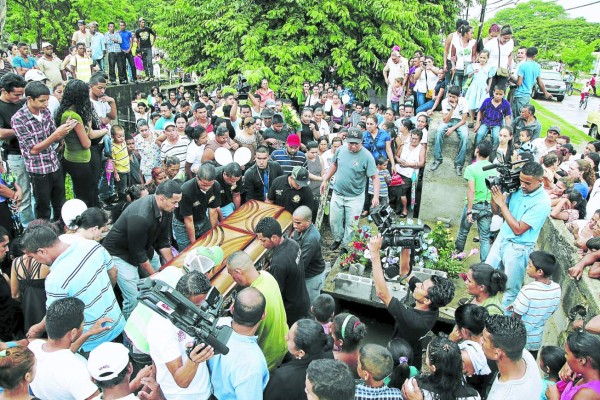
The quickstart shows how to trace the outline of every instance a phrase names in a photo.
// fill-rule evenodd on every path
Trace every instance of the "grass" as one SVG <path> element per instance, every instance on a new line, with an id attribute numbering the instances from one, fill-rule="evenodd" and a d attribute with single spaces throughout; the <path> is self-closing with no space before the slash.
<path id="1" fill-rule="evenodd" d="M 542 127 L 541 137 L 545 137 L 547 128 L 553 125 L 557 125 L 561 127 L 562 131 L 561 134 L 569 136 L 571 139 L 571 143 L 576 144 L 581 144 L 589 142 L 591 140 L 590 136 L 584 133 L 561 117 L 555 114 L 542 105 L 539 101 L 531 100 L 531 104 L 535 107 L 536 111 L 535 115 L 539 122 L 541 123 Z"/>

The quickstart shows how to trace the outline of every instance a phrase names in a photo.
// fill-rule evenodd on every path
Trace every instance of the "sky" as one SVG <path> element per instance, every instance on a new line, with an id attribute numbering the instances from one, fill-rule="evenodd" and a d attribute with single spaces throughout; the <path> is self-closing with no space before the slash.
<path id="1" fill-rule="evenodd" d="M 590 22 L 600 23 L 600 2 L 595 3 L 587 6 L 567 11 L 567 12 L 572 18 L 583 17 Z M 598 0 L 545 0 L 543 1 L 556 2 L 566 9 L 584 5 L 596 2 Z M 506 4 L 512 4 L 516 2 L 522 3 L 528 0 L 501 0 L 499 3 L 498 0 L 488 0 L 488 10 L 486 13 L 486 20 L 492 17 L 495 11 L 489 11 L 499 5 Z M 472 7 L 469 11 L 469 20 L 474 16 L 478 17 L 480 13 L 480 7 Z M 512 5 L 507 6 L 500 9 L 510 8 Z M 498 2 L 496 6 L 490 4 Z"/>

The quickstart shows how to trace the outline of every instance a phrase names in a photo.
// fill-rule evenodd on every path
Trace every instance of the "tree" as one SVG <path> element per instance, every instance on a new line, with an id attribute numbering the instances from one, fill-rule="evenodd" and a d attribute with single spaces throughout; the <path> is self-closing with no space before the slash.
<path id="1" fill-rule="evenodd" d="M 185 66 L 189 70 L 199 72 L 201 84 L 212 85 L 228 82 L 242 72 L 252 85 L 257 85 L 262 77 L 269 78 L 272 89 L 293 96 L 305 80 L 313 82 L 331 78 L 362 94 L 381 81 L 383 65 L 389 57 L 391 47 L 397 43 L 408 56 L 418 49 L 441 58 L 441 33 L 454 25 L 454 16 L 458 10 L 456 0 L 442 0 L 423 2 L 416 0 L 375 0 L 368 2 L 360 0 L 283 0 L 279 1 L 259 0 L 174 0 L 171 4 L 165 6 L 163 17 L 156 25 L 161 35 L 159 46 L 167 51 L 171 66 Z"/>
<path id="2" fill-rule="evenodd" d="M 70 44 L 73 32 L 77 29 L 76 23 L 77 19 L 94 20 L 98 22 L 101 30 L 105 28 L 110 20 L 136 21 L 136 14 L 132 5 L 127 0 L 8 0 L 8 8 L 10 12 L 6 20 L 5 32 L 11 33 L 6 39 L 10 41 L 22 41 L 28 43 L 36 43 L 39 49 L 42 41 L 47 41 L 53 44 L 59 52 L 65 51 Z M 131 29 L 134 25 L 129 25 Z"/>

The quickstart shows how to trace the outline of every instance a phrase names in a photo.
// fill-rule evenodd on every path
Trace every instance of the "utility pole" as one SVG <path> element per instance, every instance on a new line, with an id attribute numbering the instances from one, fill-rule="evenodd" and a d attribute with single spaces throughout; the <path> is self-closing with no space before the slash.
<path id="1" fill-rule="evenodd" d="M 6 20 L 7 14 L 7 0 L 0 0 L 0 41 L 2 41 L 3 37 L 3 32 Z"/>
<path id="2" fill-rule="evenodd" d="M 477 41 L 478 43 L 481 38 L 481 35 L 484 23 L 486 7 L 487 5 L 487 0 L 482 0 L 481 3 L 482 10 L 481 11 L 479 24 L 479 28 L 477 37 Z"/>

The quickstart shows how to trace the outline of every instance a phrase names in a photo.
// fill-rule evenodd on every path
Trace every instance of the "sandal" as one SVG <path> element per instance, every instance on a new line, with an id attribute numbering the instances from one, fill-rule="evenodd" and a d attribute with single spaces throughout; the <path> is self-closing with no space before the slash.
<path id="1" fill-rule="evenodd" d="M 399 214 L 399 218 L 406 218 L 407 216 L 408 215 L 404 213 L 400 213 L 402 214 Z"/>
<path id="2" fill-rule="evenodd" d="M 369 214 L 369 212 L 367 211 L 362 211 L 361 216 L 362 217 L 367 217 Z"/>

